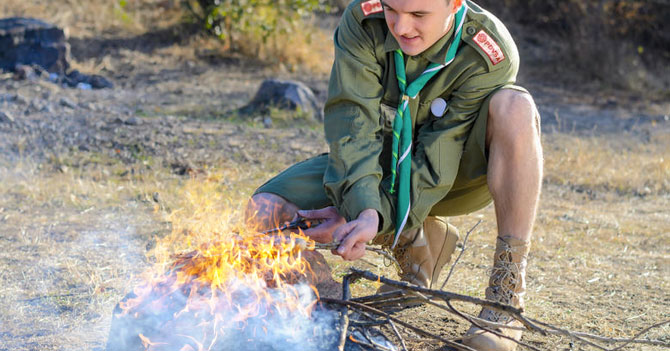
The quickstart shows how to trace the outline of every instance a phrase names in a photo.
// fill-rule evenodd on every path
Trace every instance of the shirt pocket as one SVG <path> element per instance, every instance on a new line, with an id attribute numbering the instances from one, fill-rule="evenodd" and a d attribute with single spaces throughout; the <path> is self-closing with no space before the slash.
<path id="1" fill-rule="evenodd" d="M 397 111 L 397 106 L 392 106 L 381 102 L 380 107 L 380 122 L 382 129 L 385 134 L 391 133 L 393 130 L 393 125 Z"/>

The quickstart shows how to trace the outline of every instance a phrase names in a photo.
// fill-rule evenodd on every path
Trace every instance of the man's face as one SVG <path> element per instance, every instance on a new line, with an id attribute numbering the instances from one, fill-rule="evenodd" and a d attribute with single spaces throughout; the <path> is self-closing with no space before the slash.
<path id="1" fill-rule="evenodd" d="M 412 56 L 419 54 L 429 48 L 448 32 L 452 24 L 454 15 L 460 7 L 461 0 L 382 0 L 386 21 L 389 29 L 405 54 Z"/>

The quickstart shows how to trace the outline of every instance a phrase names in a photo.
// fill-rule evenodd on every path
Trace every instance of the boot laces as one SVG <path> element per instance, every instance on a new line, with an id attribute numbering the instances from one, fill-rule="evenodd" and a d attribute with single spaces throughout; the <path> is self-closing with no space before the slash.
<path id="1" fill-rule="evenodd" d="M 524 268 L 522 264 L 513 262 L 512 255 L 514 248 L 505 243 L 504 248 L 496 258 L 494 266 L 489 271 L 491 279 L 489 288 L 491 293 L 490 298 L 494 301 L 508 305 L 514 305 L 520 300 L 520 295 L 515 292 L 520 283 L 519 278 L 520 271 Z M 486 308 L 481 311 L 481 317 L 493 322 L 497 322 L 508 323 L 514 319 L 506 313 Z"/>

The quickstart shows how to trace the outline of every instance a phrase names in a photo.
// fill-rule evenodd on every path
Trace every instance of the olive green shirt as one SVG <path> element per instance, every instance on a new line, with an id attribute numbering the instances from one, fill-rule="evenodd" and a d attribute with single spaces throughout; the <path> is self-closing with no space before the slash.
<path id="1" fill-rule="evenodd" d="M 369 1 L 356 0 L 351 3 L 343 15 L 334 37 L 335 59 L 330 78 L 328 98 L 325 107 L 325 135 L 330 148 L 327 168 L 324 175 L 324 186 L 326 193 L 341 214 L 349 221 L 357 218 L 360 212 L 368 208 L 377 210 L 380 215 L 380 233 L 392 232 L 394 228 L 396 197 L 389 193 L 390 179 L 392 124 L 399 101 L 399 90 L 395 72 L 393 52 L 399 45 L 388 29 L 382 12 L 364 14 L 361 4 Z M 464 144 L 485 98 L 498 87 L 515 83 L 519 60 L 517 49 L 508 31 L 498 19 L 471 1 L 467 1 L 468 8 L 460 46 L 454 61 L 432 78 L 415 99 L 409 100 L 413 126 L 413 143 L 411 189 L 411 211 L 405 229 L 418 228 L 434 206 L 450 191 L 457 174 Z M 408 84 L 421 74 L 429 63 L 444 63 L 447 48 L 453 39 L 453 25 L 451 31 L 420 55 L 405 58 Z M 438 98 L 445 99 L 448 108 L 442 117 L 431 114 L 431 103 Z"/>

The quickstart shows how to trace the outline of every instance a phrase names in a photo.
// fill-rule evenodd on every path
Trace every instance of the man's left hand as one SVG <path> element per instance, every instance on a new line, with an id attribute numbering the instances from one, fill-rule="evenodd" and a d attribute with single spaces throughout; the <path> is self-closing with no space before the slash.
<path id="1" fill-rule="evenodd" d="M 372 209 L 366 209 L 360 213 L 357 219 L 351 221 L 338 227 L 333 234 L 334 241 L 340 242 L 339 247 L 332 253 L 342 257 L 343 259 L 352 261 L 360 258 L 364 256 L 367 242 L 373 240 L 377 233 L 379 222 L 379 216 L 376 210 Z"/>

